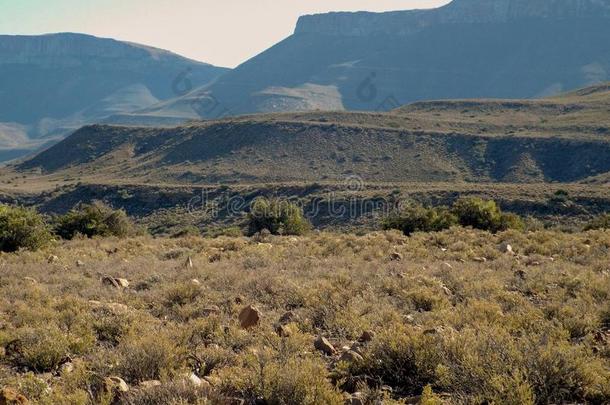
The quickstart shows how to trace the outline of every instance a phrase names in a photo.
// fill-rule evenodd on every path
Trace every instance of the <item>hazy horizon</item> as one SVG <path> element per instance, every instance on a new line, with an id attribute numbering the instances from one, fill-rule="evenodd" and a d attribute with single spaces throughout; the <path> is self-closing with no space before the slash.
<path id="1" fill-rule="evenodd" d="M 450 0 L 311 0 L 306 3 L 298 0 L 285 0 L 281 2 L 269 0 L 259 0 L 255 3 L 247 0 L 230 0 L 220 3 L 207 0 L 154 0 L 150 1 L 138 0 L 121 1 L 117 0 L 56 0 L 52 2 L 40 0 L 0 0 L 0 34 L 19 35 L 36 35 L 61 32 L 75 32 L 139 43 L 168 50 L 189 58 L 219 66 L 234 67 L 268 48 L 291 34 L 300 15 L 335 11 L 385 11 L 435 7 L 447 4 Z"/>

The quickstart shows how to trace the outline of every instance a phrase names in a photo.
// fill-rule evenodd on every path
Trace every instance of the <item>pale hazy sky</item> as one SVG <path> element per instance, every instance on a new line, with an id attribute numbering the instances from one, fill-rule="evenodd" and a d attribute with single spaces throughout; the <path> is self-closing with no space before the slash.
<path id="1" fill-rule="evenodd" d="M 257 54 L 291 34 L 300 15 L 332 11 L 381 11 L 420 8 L 430 8 L 446 4 L 450 0 L 0 0 L 0 34 L 38 34 L 56 32 L 78 32 L 136 42 L 170 50 L 191 58 L 221 66 L 233 67 Z"/>

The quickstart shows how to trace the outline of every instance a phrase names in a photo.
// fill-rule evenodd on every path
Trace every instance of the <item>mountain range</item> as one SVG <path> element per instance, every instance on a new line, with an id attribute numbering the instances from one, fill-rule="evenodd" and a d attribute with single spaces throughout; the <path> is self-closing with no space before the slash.
<path id="1" fill-rule="evenodd" d="M 436 99 L 469 98 L 533 98 L 551 95 L 609 80 L 610 66 L 610 0 L 455 0 L 449 4 L 436 9 L 375 13 L 333 13 L 300 17 L 293 35 L 226 74 L 212 84 L 198 88 L 186 95 L 129 116 L 117 117 L 109 122 L 121 123 L 134 122 L 145 124 L 154 117 L 169 119 L 178 115 L 196 119 L 248 113 L 323 110 L 388 110 L 413 101 Z"/>
<path id="2" fill-rule="evenodd" d="M 181 57 L 170 52 L 146 46 L 85 35 L 68 33 L 37 36 L 0 36 L 0 160 L 6 160 L 35 150 L 46 144 L 55 142 L 79 127 L 119 112 L 138 110 L 155 104 L 180 94 L 181 88 L 173 84 L 187 71 L 192 86 L 203 85 L 211 82 L 228 70 Z"/>
<path id="3" fill-rule="evenodd" d="M 163 50 L 135 44 L 77 34 L 61 34 L 38 36 L 0 36 L 0 161 L 14 158 L 51 145 L 83 125 L 93 123 L 148 126 L 173 126 L 190 120 L 211 119 L 247 114 L 295 111 L 387 111 L 415 101 L 441 99 L 489 98 L 530 99 L 544 97 L 610 80 L 610 0 L 455 0 L 441 8 L 380 13 L 333 13 L 304 16 L 299 19 L 293 35 L 232 70 L 217 67 L 187 59 Z"/>

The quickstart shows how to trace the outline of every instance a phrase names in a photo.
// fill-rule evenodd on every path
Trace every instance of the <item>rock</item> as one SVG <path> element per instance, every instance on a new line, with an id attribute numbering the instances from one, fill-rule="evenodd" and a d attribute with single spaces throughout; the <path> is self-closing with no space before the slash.
<path id="1" fill-rule="evenodd" d="M 16 404 L 14 405 L 23 404 L 21 405 L 29 404 L 29 400 L 24 396 L 20 394 L 11 388 L 5 387 L 0 392 L 0 405 L 11 405 Z"/>
<path id="2" fill-rule="evenodd" d="M 138 385 L 141 387 L 145 389 L 148 389 L 163 385 L 162 384 L 161 381 L 157 380 L 146 380 L 148 381 L 143 381 Z"/>
<path id="3" fill-rule="evenodd" d="M 482 263 L 486 263 L 487 261 L 488 260 L 484 257 L 474 257 L 472 260 L 476 262 Z"/>
<path id="4" fill-rule="evenodd" d="M 125 381 L 121 378 L 116 376 L 106 377 L 105 382 L 106 386 L 109 391 L 119 392 L 120 393 L 124 393 L 129 391 L 129 387 Z"/>
<path id="5" fill-rule="evenodd" d="M 239 317 L 240 324 L 242 328 L 247 329 L 252 327 L 257 326 L 262 316 L 261 312 L 255 307 L 250 305 L 243 309 L 240 313 L 238 319 Z"/>
<path id="6" fill-rule="evenodd" d="M 86 264 L 83 261 L 79 260 L 76 261 L 76 266 L 78 267 L 82 267 Z"/>
<path id="7" fill-rule="evenodd" d="M 37 284 L 37 280 L 31 277 L 24 277 L 24 281 L 26 281 L 32 284 Z"/>
<path id="8" fill-rule="evenodd" d="M 106 276 L 102 277 L 102 284 L 114 287 L 120 289 L 124 288 L 128 288 L 130 283 L 127 279 L 121 278 L 117 278 L 110 276 Z"/>
<path id="9" fill-rule="evenodd" d="M 298 319 L 298 315 L 292 311 L 289 311 L 285 313 L 280 317 L 279 322 L 281 324 L 286 324 L 294 321 Z"/>
<path id="10" fill-rule="evenodd" d="M 371 331 L 364 331 L 358 340 L 361 342 L 368 342 L 372 341 L 375 336 L 375 332 Z"/>
<path id="11" fill-rule="evenodd" d="M 185 376 L 185 382 L 189 383 L 195 387 L 203 387 L 201 386 L 209 387 L 210 383 L 207 381 L 200 378 L 194 373 L 190 372 L 192 373 L 187 373 Z"/>
<path id="12" fill-rule="evenodd" d="M 22 405 L 29 404 L 29 400 L 24 396 L 20 394 L 11 388 L 5 387 L 0 390 L 0 405 Z"/>
<path id="13" fill-rule="evenodd" d="M 197 279 L 192 279 L 191 282 L 192 285 L 199 286 L 201 285 L 201 282 Z"/>
<path id="14" fill-rule="evenodd" d="M 115 279 L 121 288 L 128 288 L 130 284 L 128 280 L 123 278 L 115 278 Z"/>
<path id="15" fill-rule="evenodd" d="M 363 354 L 363 349 L 366 343 L 364 342 L 354 342 L 349 349 L 361 355 Z"/>
<path id="16" fill-rule="evenodd" d="M 501 244 L 500 244 L 498 248 L 501 253 L 509 254 L 513 255 L 514 254 L 513 247 L 509 244 L 505 242 Z"/>
<path id="17" fill-rule="evenodd" d="M 325 338 L 321 336 L 319 336 L 314 342 L 314 347 L 318 350 L 322 352 L 327 355 L 332 355 L 336 353 L 336 350 L 332 344 Z"/>
<path id="18" fill-rule="evenodd" d="M 392 252 L 390 255 L 390 260 L 393 261 L 401 261 L 403 259 L 403 255 L 398 252 Z"/>
<path id="19" fill-rule="evenodd" d="M 59 259 L 58 256 L 54 255 L 50 255 L 47 260 L 48 263 L 50 264 L 55 263 L 60 260 Z"/>
<path id="20" fill-rule="evenodd" d="M 340 358 L 339 361 L 350 363 L 361 361 L 364 360 L 362 356 L 356 352 L 352 350 L 348 350 L 343 353 Z"/>

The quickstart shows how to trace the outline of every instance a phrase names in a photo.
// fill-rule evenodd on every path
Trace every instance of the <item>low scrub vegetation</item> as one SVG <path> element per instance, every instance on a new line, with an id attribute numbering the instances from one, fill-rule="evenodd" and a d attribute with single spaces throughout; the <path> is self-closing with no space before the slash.
<path id="1" fill-rule="evenodd" d="M 71 239 L 78 235 L 82 235 L 87 237 L 102 236 L 111 236 L 124 237 L 135 233 L 134 225 L 123 210 L 115 210 L 101 202 L 95 202 L 91 204 L 80 204 L 75 207 L 64 215 L 57 217 L 55 221 L 55 232 L 61 237 L 65 239 Z"/>
<path id="2" fill-rule="evenodd" d="M 0 385 L 5 395 L 21 395 L 38 404 L 156 404 L 179 403 L 342 404 L 346 403 L 423 404 L 518 404 L 581 403 L 601 404 L 610 403 L 610 234 L 597 230 L 571 234 L 545 230 L 526 233 L 513 230 L 494 233 L 459 226 L 435 233 L 415 232 L 409 237 L 395 230 L 357 236 L 322 232 L 290 237 L 267 235 L 263 244 L 258 237 L 183 237 L 77 238 L 56 243 L 44 251 L 22 251 L 3 255 L 0 312 Z"/>
<path id="3" fill-rule="evenodd" d="M 382 226 L 385 230 L 396 229 L 401 231 L 406 235 L 410 235 L 415 232 L 438 232 L 458 225 L 495 233 L 512 229 L 520 230 L 524 228 L 523 221 L 517 215 L 510 213 L 503 213 L 494 201 L 475 198 L 463 198 L 456 201 L 451 208 L 441 207 L 428 208 L 414 204 L 409 205 L 383 219 Z"/>
<path id="4" fill-rule="evenodd" d="M 250 235 L 266 230 L 272 234 L 277 235 L 304 235 L 310 228 L 310 224 L 304 216 L 303 210 L 297 205 L 286 200 L 258 198 L 252 205 L 250 213 L 248 226 Z"/>
<path id="5" fill-rule="evenodd" d="M 13 207 L 5 205 L 0 205 L 0 251 L 7 252 L 12 252 L 23 249 L 35 250 L 48 245 L 52 239 L 52 235 L 43 217 L 34 210 L 20 207 Z"/>

